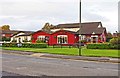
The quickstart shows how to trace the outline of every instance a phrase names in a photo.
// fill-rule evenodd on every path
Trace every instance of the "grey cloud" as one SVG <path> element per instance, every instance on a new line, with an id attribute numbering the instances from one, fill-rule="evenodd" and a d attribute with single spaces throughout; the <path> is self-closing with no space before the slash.
<path id="1" fill-rule="evenodd" d="M 1 15 L 42 15 L 40 16 L 45 15 L 43 16 L 48 15 L 53 15 L 51 14 L 56 15 L 54 14 L 58 15 L 56 14 L 60 15 L 65 13 L 65 15 L 67 11 L 68 12 L 70 13 L 67 15 L 71 14 L 70 10 L 76 11 L 77 5 L 76 4 L 68 3 L 70 2 L 66 3 L 68 2 L 60 3 L 51 3 L 37 2 L 32 2 L 26 3 L 22 2 L 18 3 L 19 2 L 15 3 L 4 3 L 0 5 L 2 8 L 1 8 L 4 14 Z"/>
<path id="2" fill-rule="evenodd" d="M 84 16 L 82 16 L 84 20 L 85 19 L 88 21 L 101 21 L 108 22 L 110 20 L 100 15 L 94 13 L 88 12 L 85 11 L 82 15 Z"/>
<path id="3" fill-rule="evenodd" d="M 6 18 L 0 18 L 0 24 L 7 24 L 11 25 L 11 28 L 14 29 L 32 30 L 37 30 L 37 29 L 42 27 L 43 26 L 45 22 L 49 22 L 53 24 L 56 24 L 66 22 L 73 22 L 77 21 L 78 15 L 78 6 L 76 9 L 76 3 L 70 3 L 66 4 L 66 2 L 59 2 L 61 3 L 56 2 L 52 2 L 48 3 L 50 2 L 44 3 L 46 2 L 39 2 L 41 1 L 37 2 L 35 1 L 28 3 L 18 2 L 12 1 L 14 2 L 6 2 L 0 3 L 2 7 L 1 10 L 2 8 L 2 13 L 0 13 L 1 16 L 6 16 Z M 19 18 L 16 18 L 17 16 Z M 72 10 L 73 12 L 70 11 Z M 16 17 L 14 17 L 15 15 Z M 23 16 L 25 17 L 22 17 Z"/>
<path id="4" fill-rule="evenodd" d="M 53 24 L 66 23 L 74 22 L 78 22 L 79 20 L 79 6 L 78 1 L 80 0 L 76 0 L 74 3 L 75 0 L 23 0 L 25 1 L 19 0 L 0 0 L 0 12 L 0 16 L 7 16 L 4 18 L 0 18 L 0 25 L 5 24 L 10 24 L 12 27 L 12 29 L 16 29 L 31 30 L 37 30 L 41 28 L 44 24 L 45 22 L 49 22 Z M 103 0 L 82 0 L 82 18 L 86 20 L 84 21 L 102 21 L 103 24 L 105 24 L 105 26 L 109 28 L 110 25 L 112 25 L 116 26 L 116 24 L 114 24 L 105 16 L 98 14 L 101 12 L 107 12 L 116 11 L 117 4 L 117 0 L 111 0 L 107 1 Z M 112 31 L 114 30 L 109 29 Z M 12 17 L 9 17 L 10 16 Z"/>

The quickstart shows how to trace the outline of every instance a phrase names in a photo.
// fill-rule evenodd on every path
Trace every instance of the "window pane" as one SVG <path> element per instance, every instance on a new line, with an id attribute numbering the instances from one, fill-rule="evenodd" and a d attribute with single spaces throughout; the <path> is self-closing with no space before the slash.
<path id="1" fill-rule="evenodd" d="M 57 38 L 57 40 L 58 38 L 57 43 L 63 44 L 67 43 L 67 35 L 58 35 Z"/>

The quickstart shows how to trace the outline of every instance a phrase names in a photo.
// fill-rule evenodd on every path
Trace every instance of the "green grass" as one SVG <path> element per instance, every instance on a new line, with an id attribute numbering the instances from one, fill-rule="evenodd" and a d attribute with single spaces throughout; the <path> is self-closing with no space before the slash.
<path id="1" fill-rule="evenodd" d="M 55 54 L 70 55 L 78 55 L 78 48 L 51 48 L 53 47 L 45 48 L 17 48 L 13 47 L 15 48 L 11 47 L 5 47 L 2 49 L 9 50 L 13 50 L 26 51 L 30 51 L 40 53 L 46 53 Z M 118 54 L 118 50 L 108 50 L 94 49 L 90 49 L 82 48 L 81 52 L 82 50 L 82 56 L 90 56 L 105 57 L 120 57 Z"/>

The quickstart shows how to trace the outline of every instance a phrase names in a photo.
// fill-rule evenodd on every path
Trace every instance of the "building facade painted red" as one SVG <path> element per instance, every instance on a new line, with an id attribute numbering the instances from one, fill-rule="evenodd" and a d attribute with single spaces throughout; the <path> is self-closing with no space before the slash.
<path id="1" fill-rule="evenodd" d="M 50 38 L 51 37 L 50 34 L 44 31 L 40 31 L 42 30 L 38 31 L 32 34 L 32 43 L 36 43 L 37 40 L 42 39 L 40 40 L 45 40 L 46 37 Z M 50 44 L 48 39 L 47 41 L 44 42 L 48 42 L 46 43 Z"/>
<path id="2" fill-rule="evenodd" d="M 62 44 L 65 45 L 78 43 L 77 42 L 79 38 L 78 35 L 74 34 L 76 33 L 74 32 L 64 30 L 60 30 L 58 31 L 57 31 L 51 34 L 50 43 L 50 45 L 57 44 Z"/>
<path id="3" fill-rule="evenodd" d="M 74 32 L 64 30 L 60 30 L 58 31 L 57 31 L 51 34 L 44 31 L 39 31 L 35 32 L 32 36 L 32 43 L 36 43 L 38 39 L 39 40 L 42 40 L 48 44 L 48 45 L 61 44 L 66 45 L 70 44 L 74 44 L 78 42 L 79 40 L 79 35 Z M 101 33 L 103 34 L 90 34 L 82 35 L 80 36 L 80 40 L 86 40 L 87 43 L 92 43 L 90 42 L 95 43 L 102 43 L 106 42 L 106 37 L 105 33 Z"/>
<path id="4" fill-rule="evenodd" d="M 32 43 L 36 43 L 38 39 L 39 40 L 42 40 L 48 44 L 48 45 L 61 44 L 66 45 L 70 44 L 74 44 L 77 43 L 78 39 L 79 39 L 78 35 L 77 35 L 73 32 L 64 30 L 60 30 L 55 32 L 51 34 L 50 34 L 44 31 L 39 31 L 35 32 L 32 36 Z M 46 38 L 47 38 L 47 39 L 46 40 Z"/>

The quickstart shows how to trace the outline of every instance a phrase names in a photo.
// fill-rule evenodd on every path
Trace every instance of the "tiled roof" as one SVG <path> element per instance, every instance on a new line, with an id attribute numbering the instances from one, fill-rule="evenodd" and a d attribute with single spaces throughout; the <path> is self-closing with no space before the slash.
<path id="1" fill-rule="evenodd" d="M 20 31 L 16 30 L 0 30 L 1 32 L 0 33 L 3 34 L 14 34 Z"/>
<path id="2" fill-rule="evenodd" d="M 79 28 L 80 27 L 80 23 L 69 23 L 67 24 L 59 24 L 55 26 L 52 28 L 51 29 L 66 28 Z M 95 26 L 100 24 L 102 22 L 85 22 L 87 23 L 82 23 L 82 26 L 87 26 L 85 25 L 89 26 L 87 25 L 91 26 Z"/>
<path id="3" fill-rule="evenodd" d="M 54 32 L 50 31 L 47 31 L 43 30 L 39 30 L 35 32 L 32 34 L 39 32 L 44 32 L 50 34 Z"/>
<path id="4" fill-rule="evenodd" d="M 61 24 L 57 25 L 50 29 L 54 29 L 63 28 L 78 28 L 79 27 L 79 23 L 72 23 L 68 24 Z"/>
<path id="5" fill-rule="evenodd" d="M 102 28 L 102 23 L 100 22 L 89 22 L 85 23 L 81 23 L 83 24 L 77 23 L 63 24 L 61 24 L 57 25 L 50 29 L 54 29 L 67 28 L 80 28 L 80 30 L 78 30 L 77 34 L 80 34 L 78 33 L 83 34 L 92 34 L 94 32 L 96 34 L 100 34 L 105 30 L 107 29 L 103 27 Z M 99 28 L 99 26 L 100 26 L 100 27 Z"/>
<path id="6" fill-rule="evenodd" d="M 76 32 L 67 30 L 59 30 L 54 32 L 55 33 L 60 31 L 69 32 L 75 34 L 76 34 Z M 53 34 L 53 33 L 52 32 L 52 34 Z"/>
<path id="7" fill-rule="evenodd" d="M 93 27 L 89 28 L 85 28 L 83 27 L 76 33 L 79 34 L 90 34 L 94 33 L 97 34 L 102 34 L 104 30 L 105 32 L 106 28 L 101 27 L 103 28 L 91 28 Z"/>
<path id="8" fill-rule="evenodd" d="M 25 34 L 19 35 L 20 36 L 28 36 L 32 34 L 34 32 L 32 31 L 20 31 L 16 33 L 11 36 L 14 36 L 22 32 Z"/>

